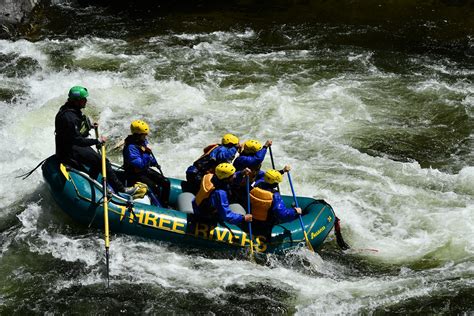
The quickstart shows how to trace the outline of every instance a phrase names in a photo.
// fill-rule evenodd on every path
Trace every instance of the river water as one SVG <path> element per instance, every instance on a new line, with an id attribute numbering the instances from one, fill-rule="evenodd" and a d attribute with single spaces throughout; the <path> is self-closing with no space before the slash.
<path id="1" fill-rule="evenodd" d="M 441 314 L 474 313 L 474 31 L 460 19 L 374 20 L 367 24 L 335 12 L 317 21 L 277 11 L 274 16 L 248 7 L 206 11 L 150 10 L 125 11 L 100 7 L 57 6 L 41 8 L 32 25 L 0 41 L 0 267 L 0 314 L 115 314 L 119 313 L 184 314 L 317 314 L 432 313 Z M 332 234 L 317 255 L 303 248 L 284 255 L 270 255 L 257 265 L 244 257 L 185 248 L 125 235 L 111 235 L 111 287 L 105 288 L 103 233 L 75 224 L 54 203 L 38 170 L 26 182 L 16 178 L 54 152 L 54 117 L 72 85 L 84 85 L 91 91 L 86 112 L 99 123 L 102 134 L 110 136 L 109 151 L 113 160 L 120 161 L 121 153 L 111 148 L 128 134 L 129 121 L 142 118 L 152 126 L 151 144 L 166 175 L 179 178 L 206 145 L 218 141 L 225 132 L 232 132 L 243 138 L 272 139 L 276 165 L 292 164 L 296 194 L 324 199 L 331 204 L 342 221 L 343 234 L 353 250 L 340 252 Z M 282 192 L 291 193 L 287 183 L 283 183 Z M 268 158 L 263 168 L 271 167 Z"/>

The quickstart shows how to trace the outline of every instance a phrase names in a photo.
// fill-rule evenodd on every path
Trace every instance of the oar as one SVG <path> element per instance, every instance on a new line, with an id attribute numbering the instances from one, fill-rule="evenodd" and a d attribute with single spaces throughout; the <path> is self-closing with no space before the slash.
<path id="1" fill-rule="evenodd" d="M 351 248 L 350 247 L 344 240 L 340 229 L 339 218 L 336 217 L 335 227 L 335 231 L 336 239 L 338 245 L 342 250 L 346 250 Z M 303 229 L 308 246 L 312 251 L 313 249 L 309 241 L 306 232 L 305 232 L 302 220 L 301 215 L 299 215 L 299 219 Z M 293 195 L 295 202 L 297 208 L 299 206 L 298 205 L 292 184 L 290 173 L 288 171 L 288 176 L 290 184 L 290 185 Z M 272 165 L 272 168 L 275 169 L 275 165 L 271 147 L 268 147 L 270 154 L 271 161 Z M 375 249 L 369 249 L 371 250 L 375 250 L 375 253 L 379 251 Z M 278 187 L 278 191 L 280 191 L 279 185 Z"/>
<path id="2" fill-rule="evenodd" d="M 272 165 L 272 169 L 275 169 L 275 165 L 273 155 L 271 146 L 269 147 L 268 147 L 270 155 Z M 281 192 L 280 189 L 279 185 L 277 185 L 278 191 Z"/>
<path id="3" fill-rule="evenodd" d="M 94 123 L 93 126 L 95 133 L 96 139 L 100 139 L 99 138 L 98 123 Z M 100 151 L 100 147 L 98 146 L 96 147 L 99 154 L 101 153 Z"/>
<path id="4" fill-rule="evenodd" d="M 102 165 L 103 187 L 103 201 L 104 219 L 105 241 L 106 264 L 107 287 L 109 287 L 109 248 L 110 244 L 109 237 L 109 232 L 108 209 L 108 199 L 107 192 L 106 169 L 106 151 L 104 142 L 101 143 L 102 161 Z"/>
<path id="5" fill-rule="evenodd" d="M 341 231 L 340 224 L 340 220 L 336 215 L 335 220 L 335 229 L 336 241 L 338 245 L 342 250 L 346 250 L 351 248 L 344 240 Z"/>
<path id="6" fill-rule="evenodd" d="M 314 250 L 309 240 L 306 232 L 305 229 L 301 214 L 298 214 L 300 224 L 303 231 L 307 246 L 310 250 L 314 252 Z M 289 170 L 287 173 L 289 181 L 290 186 L 295 204 L 296 207 L 299 208 L 297 199 L 295 193 L 294 188 L 292 182 L 291 176 Z"/>
<path id="7" fill-rule="evenodd" d="M 157 160 L 152 151 L 150 151 L 151 156 L 155 159 L 156 163 L 157 162 L 155 167 L 157 168 L 162 176 L 165 177 L 161 168 L 157 161 Z M 150 194 L 150 198 L 156 202 L 158 206 L 162 207 L 160 202 L 159 201 L 156 196 L 155 197 L 152 191 L 150 191 L 149 194 Z"/>
<path id="8" fill-rule="evenodd" d="M 273 156 L 272 151 L 271 145 L 270 147 L 268 147 L 270 155 L 271 160 L 272 168 L 275 169 L 275 165 Z"/>
<path id="9" fill-rule="evenodd" d="M 123 139 L 119 140 L 112 148 L 112 150 L 115 150 L 113 151 L 120 149 L 125 144 L 125 140 Z"/>
<path id="10" fill-rule="evenodd" d="M 249 179 L 250 177 L 248 174 L 246 177 L 246 181 L 247 199 L 247 214 L 251 214 L 250 194 L 250 183 Z M 252 261 L 255 259 L 254 256 L 253 237 L 252 230 L 252 223 L 250 222 L 248 222 L 249 233 L 250 241 L 250 249 L 251 259 Z"/>
<path id="11" fill-rule="evenodd" d="M 152 151 L 150 151 L 151 156 L 152 156 L 157 163 L 156 162 L 156 167 L 159 171 L 162 176 L 164 177 L 164 175 L 162 171 L 161 167 L 158 163 L 156 158 Z"/>

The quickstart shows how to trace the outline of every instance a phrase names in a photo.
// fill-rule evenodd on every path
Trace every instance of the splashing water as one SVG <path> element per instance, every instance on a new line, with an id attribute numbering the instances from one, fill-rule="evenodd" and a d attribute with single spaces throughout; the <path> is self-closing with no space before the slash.
<path id="1" fill-rule="evenodd" d="M 0 313 L 16 312 L 63 313 L 72 309 L 80 313 L 136 312 L 205 313 L 331 314 L 389 312 L 472 312 L 474 269 L 474 171 L 473 164 L 474 80 L 471 57 L 456 58 L 405 51 L 395 51 L 331 42 L 327 35 L 354 34 L 376 32 L 369 27 L 336 28 L 330 25 L 270 25 L 262 29 L 248 26 L 209 31 L 154 31 L 145 22 L 143 35 L 125 37 L 111 36 L 48 36 L 34 42 L 26 40 L 0 40 L 0 146 L 1 180 L 0 187 L 1 248 L 0 257 Z M 361 251 L 341 253 L 330 239 L 318 255 L 301 248 L 283 256 L 269 256 L 258 265 L 236 258 L 197 249 L 188 249 L 129 236 L 113 235 L 111 246 L 111 290 L 104 294 L 102 232 L 78 226 L 64 215 L 49 196 L 39 171 L 25 181 L 14 178 L 54 152 L 54 117 L 70 86 L 84 84 L 91 93 L 86 112 L 100 124 L 101 133 L 110 136 L 110 148 L 126 136 L 131 119 L 145 119 L 152 127 L 150 142 L 166 175 L 179 178 L 206 145 L 218 141 L 223 133 L 233 132 L 241 138 L 272 139 L 277 167 L 292 164 L 297 195 L 326 199 L 342 220 L 345 239 L 356 249 L 376 248 L 379 252 Z M 96 19 L 98 14 L 85 9 L 83 18 Z M 120 151 L 111 151 L 113 161 L 121 161 Z M 291 192 L 287 183 L 282 184 L 282 192 Z"/>

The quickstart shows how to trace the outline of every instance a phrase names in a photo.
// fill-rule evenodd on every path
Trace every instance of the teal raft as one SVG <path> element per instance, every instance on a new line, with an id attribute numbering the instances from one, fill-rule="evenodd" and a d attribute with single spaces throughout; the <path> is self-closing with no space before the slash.
<path id="1" fill-rule="evenodd" d="M 192 214 L 176 210 L 157 207 L 122 197 L 114 194 L 108 201 L 110 231 L 133 235 L 179 244 L 226 250 L 248 250 L 251 244 L 245 228 L 225 223 L 208 223 L 198 222 Z M 104 228 L 103 215 L 103 200 L 102 185 L 97 181 L 92 179 L 84 172 L 60 164 L 55 156 L 50 156 L 42 166 L 43 175 L 54 199 L 62 210 L 79 223 L 100 228 Z M 297 197 L 299 206 L 304 210 L 302 218 L 307 236 L 314 249 L 320 247 L 334 226 L 336 217 L 332 207 L 324 201 L 306 197 Z M 296 220 L 274 226 L 270 237 L 260 236 L 254 236 L 253 246 L 256 252 L 265 253 L 279 253 L 296 247 L 305 245 L 305 239 L 300 222 Z M 171 182 L 170 205 L 176 207 L 179 196 L 182 192 L 181 186 L 182 180 L 169 178 Z M 282 196 L 287 207 L 293 203 L 293 196 Z"/>

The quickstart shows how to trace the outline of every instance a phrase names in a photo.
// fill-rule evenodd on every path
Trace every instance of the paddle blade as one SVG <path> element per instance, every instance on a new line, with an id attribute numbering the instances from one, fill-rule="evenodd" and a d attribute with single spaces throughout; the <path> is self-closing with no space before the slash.
<path id="1" fill-rule="evenodd" d="M 308 237 L 306 231 L 303 230 L 307 246 L 310 251 L 314 252 L 314 250 L 311 243 L 310 242 Z"/>
<path id="2" fill-rule="evenodd" d="M 248 222 L 249 235 L 250 239 L 250 260 L 253 262 L 255 262 L 254 253 L 253 238 L 252 229 L 252 223 L 250 222 Z M 250 180 L 248 174 L 246 177 L 246 181 L 247 201 L 247 214 L 251 214 L 250 194 Z"/>
<path id="3" fill-rule="evenodd" d="M 350 248 L 350 247 L 344 240 L 342 236 L 340 225 L 340 220 L 337 216 L 336 218 L 335 225 L 335 229 L 336 241 L 339 247 L 343 250 L 351 249 Z"/>
<path id="4" fill-rule="evenodd" d="M 110 284 L 109 271 L 109 250 L 110 249 L 106 248 L 106 270 L 107 284 L 108 289 Z"/>

